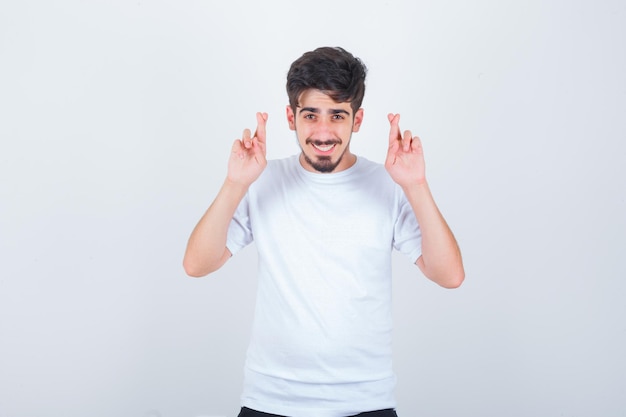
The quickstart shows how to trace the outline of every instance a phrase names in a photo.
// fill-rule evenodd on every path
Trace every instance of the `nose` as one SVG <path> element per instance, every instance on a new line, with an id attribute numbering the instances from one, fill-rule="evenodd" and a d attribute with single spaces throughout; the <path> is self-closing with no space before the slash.
<path id="1" fill-rule="evenodd" d="M 326 119 L 327 118 L 322 118 L 318 120 L 318 121 L 315 125 L 315 132 L 317 137 L 322 140 L 330 138 L 329 137 L 329 133 L 331 133 L 332 129 L 332 125 L 331 121 Z"/>

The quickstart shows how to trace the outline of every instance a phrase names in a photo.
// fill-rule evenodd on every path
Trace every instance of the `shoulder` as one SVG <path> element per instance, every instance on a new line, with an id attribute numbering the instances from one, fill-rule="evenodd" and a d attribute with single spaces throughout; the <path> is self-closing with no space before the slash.
<path id="1" fill-rule="evenodd" d="M 288 157 L 279 159 L 274 159 L 268 160 L 268 163 L 264 172 L 266 171 L 270 173 L 282 172 L 289 171 L 296 169 L 298 161 L 298 155 L 293 155 Z"/>
<path id="2" fill-rule="evenodd" d="M 358 156 L 357 163 L 360 169 L 364 171 L 371 172 L 379 173 L 381 172 L 385 172 L 385 168 L 384 168 L 383 164 L 373 161 L 361 156 Z"/>
<path id="3" fill-rule="evenodd" d="M 354 173 L 360 178 L 361 186 L 370 190 L 381 198 L 386 197 L 390 201 L 395 201 L 396 204 L 402 204 L 402 200 L 405 198 L 404 193 L 399 185 L 395 183 L 382 163 L 375 162 L 359 156 L 359 163 L 357 172 Z"/>
<path id="4" fill-rule="evenodd" d="M 269 160 L 265 169 L 257 181 L 273 181 L 288 180 L 297 174 L 297 168 L 298 160 L 297 156 L 291 156 L 286 158 Z"/>
<path id="5" fill-rule="evenodd" d="M 383 185 L 392 186 L 390 185 L 395 184 L 389 175 L 382 163 L 375 162 L 365 158 L 359 156 L 357 161 L 357 165 L 355 171 L 355 175 L 364 179 L 368 181 L 376 181 L 378 184 Z"/>
<path id="6" fill-rule="evenodd" d="M 292 156 L 287 158 L 267 160 L 267 166 L 257 180 L 251 185 L 250 190 L 254 192 L 259 190 L 276 189 L 279 184 L 292 181 L 297 174 L 297 165 L 298 161 L 296 156 Z"/>

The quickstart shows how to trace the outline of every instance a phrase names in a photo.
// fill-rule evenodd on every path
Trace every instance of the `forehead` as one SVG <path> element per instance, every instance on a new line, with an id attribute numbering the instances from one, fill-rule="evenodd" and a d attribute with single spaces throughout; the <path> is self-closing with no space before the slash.
<path id="1" fill-rule="evenodd" d="M 300 96 L 298 102 L 298 108 L 314 108 L 321 111 L 328 110 L 344 110 L 351 114 L 352 114 L 352 109 L 349 102 L 345 102 L 339 103 L 333 100 L 330 96 L 319 90 L 314 89 L 310 89 L 304 91 Z"/>

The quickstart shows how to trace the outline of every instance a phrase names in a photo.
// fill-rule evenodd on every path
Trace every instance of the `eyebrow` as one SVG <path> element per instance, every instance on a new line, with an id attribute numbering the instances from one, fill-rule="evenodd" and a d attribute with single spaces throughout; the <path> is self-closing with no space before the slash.
<path id="1" fill-rule="evenodd" d="M 309 112 L 317 114 L 321 114 L 321 110 L 319 108 L 311 107 L 304 107 L 300 109 L 300 113 L 305 112 Z M 349 112 L 343 109 L 330 109 L 329 112 L 331 114 L 345 114 L 349 116 L 350 114 Z"/>

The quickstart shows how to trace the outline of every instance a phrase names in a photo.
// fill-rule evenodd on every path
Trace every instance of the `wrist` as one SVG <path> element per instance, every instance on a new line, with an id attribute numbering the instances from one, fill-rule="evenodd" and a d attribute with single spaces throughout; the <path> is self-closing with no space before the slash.
<path id="1" fill-rule="evenodd" d="M 430 192 L 428 183 L 425 178 L 424 179 L 408 183 L 400 186 L 406 194 Z"/>
<path id="2" fill-rule="evenodd" d="M 224 190 L 229 192 L 229 194 L 234 194 L 245 195 L 250 185 L 246 183 L 231 179 L 226 177 L 222 187 Z"/>

